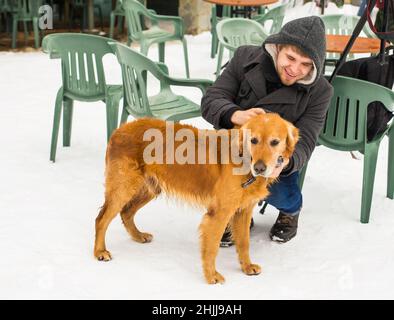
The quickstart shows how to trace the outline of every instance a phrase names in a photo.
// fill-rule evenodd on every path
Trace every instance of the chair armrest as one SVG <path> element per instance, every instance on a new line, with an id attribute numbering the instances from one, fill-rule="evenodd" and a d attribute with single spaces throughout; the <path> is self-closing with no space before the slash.
<path id="1" fill-rule="evenodd" d="M 153 24 L 157 24 L 157 22 L 162 21 L 172 21 L 175 29 L 175 34 L 182 37 L 184 34 L 185 27 L 184 26 L 184 22 L 183 18 L 176 16 L 159 15 L 155 13 L 153 13 L 148 10 L 149 11 L 145 12 L 146 16 L 150 19 L 151 19 Z"/>
<path id="2" fill-rule="evenodd" d="M 42 51 L 47 54 L 49 54 L 50 59 L 57 59 L 61 58 L 61 56 L 57 51 L 52 48 L 50 39 L 48 39 L 44 38 L 42 42 Z"/>
<path id="3" fill-rule="evenodd" d="M 237 47 L 233 46 L 232 45 L 227 43 L 219 42 L 219 44 L 223 46 L 223 47 L 227 49 L 231 52 L 234 53 L 236 51 Z"/>
<path id="4" fill-rule="evenodd" d="M 195 87 L 199 88 L 202 92 L 204 95 L 207 89 L 207 88 L 213 84 L 213 81 L 206 79 L 180 79 L 168 77 L 166 77 L 167 83 L 170 85 L 188 87 Z"/>

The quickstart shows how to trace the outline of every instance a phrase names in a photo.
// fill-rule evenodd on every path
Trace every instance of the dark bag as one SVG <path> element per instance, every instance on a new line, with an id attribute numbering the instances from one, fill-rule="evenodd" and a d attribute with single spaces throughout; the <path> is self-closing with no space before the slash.
<path id="1" fill-rule="evenodd" d="M 394 45 L 394 0 L 377 0 L 375 5 L 379 10 L 376 17 L 376 21 L 372 21 L 371 14 L 374 8 L 372 6 L 370 1 L 368 1 L 367 9 L 367 17 L 369 25 L 372 31 L 376 34 L 379 39 L 383 39 L 387 41 L 391 41 Z M 384 6 L 387 6 L 387 30 L 385 31 L 383 30 L 384 26 L 383 15 Z"/>
<path id="2" fill-rule="evenodd" d="M 338 74 L 339 75 L 355 78 L 375 83 L 386 87 L 392 90 L 394 81 L 394 54 L 386 55 L 387 63 L 381 66 L 378 61 L 378 56 L 364 58 L 352 60 L 347 62 L 339 69 Z M 381 102 L 376 101 L 371 103 L 368 105 L 367 120 L 367 137 L 368 141 L 373 140 L 377 135 L 381 133 L 387 128 L 387 124 L 393 117 L 393 113 L 387 110 Z M 386 49 L 387 53 L 392 47 Z"/>

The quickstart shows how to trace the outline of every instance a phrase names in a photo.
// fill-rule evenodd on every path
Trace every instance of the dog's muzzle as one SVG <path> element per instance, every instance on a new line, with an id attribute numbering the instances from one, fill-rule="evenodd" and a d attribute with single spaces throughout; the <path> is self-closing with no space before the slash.
<path id="1" fill-rule="evenodd" d="M 258 160 L 253 166 L 253 175 L 256 176 L 264 175 L 265 172 L 267 168 L 265 164 L 264 164 L 262 160 Z"/>

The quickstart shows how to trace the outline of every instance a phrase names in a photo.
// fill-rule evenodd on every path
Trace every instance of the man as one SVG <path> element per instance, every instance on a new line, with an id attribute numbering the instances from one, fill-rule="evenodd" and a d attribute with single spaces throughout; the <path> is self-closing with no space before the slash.
<path id="1" fill-rule="evenodd" d="M 286 24 L 279 33 L 269 36 L 261 47 L 255 46 L 243 46 L 237 49 L 233 57 L 224 71 L 203 97 L 201 106 L 204 119 L 213 124 L 216 129 L 224 128 L 229 129 L 236 125 L 242 125 L 255 115 L 266 112 L 274 112 L 279 114 L 285 119 L 293 123 L 300 131 L 300 138 L 294 154 L 288 163 L 284 163 L 270 177 L 279 177 L 278 182 L 272 185 L 270 189 L 271 195 L 265 200 L 279 210 L 279 215 L 270 232 L 271 241 L 286 242 L 293 238 L 297 232 L 299 214 L 302 206 L 302 195 L 298 186 L 299 171 L 309 159 L 315 147 L 318 135 L 324 123 L 326 114 L 333 92 L 333 88 L 324 77 L 322 73 L 326 51 L 324 24 L 319 17 L 313 16 L 294 20 Z M 229 233 L 225 232 L 223 242 L 230 240 Z"/>

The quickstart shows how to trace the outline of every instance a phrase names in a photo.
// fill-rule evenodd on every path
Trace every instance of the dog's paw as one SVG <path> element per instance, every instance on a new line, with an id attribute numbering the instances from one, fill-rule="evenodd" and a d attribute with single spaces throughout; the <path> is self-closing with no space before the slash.
<path id="1" fill-rule="evenodd" d="M 206 280 L 208 284 L 216 284 L 218 283 L 223 284 L 225 282 L 225 278 L 218 272 L 216 270 L 215 274 L 211 275 L 206 275 Z"/>
<path id="2" fill-rule="evenodd" d="M 133 240 L 140 243 L 148 243 L 152 241 L 153 237 L 153 235 L 152 234 L 140 232 L 138 235 L 133 236 Z"/>
<path id="3" fill-rule="evenodd" d="M 95 252 L 95 257 L 98 259 L 96 260 L 103 261 L 110 261 L 112 258 L 110 252 L 106 250 L 103 250 Z"/>
<path id="4" fill-rule="evenodd" d="M 261 267 L 259 265 L 255 264 L 248 264 L 250 265 L 243 266 L 242 269 L 245 274 L 250 275 L 257 275 L 261 273 Z"/>

